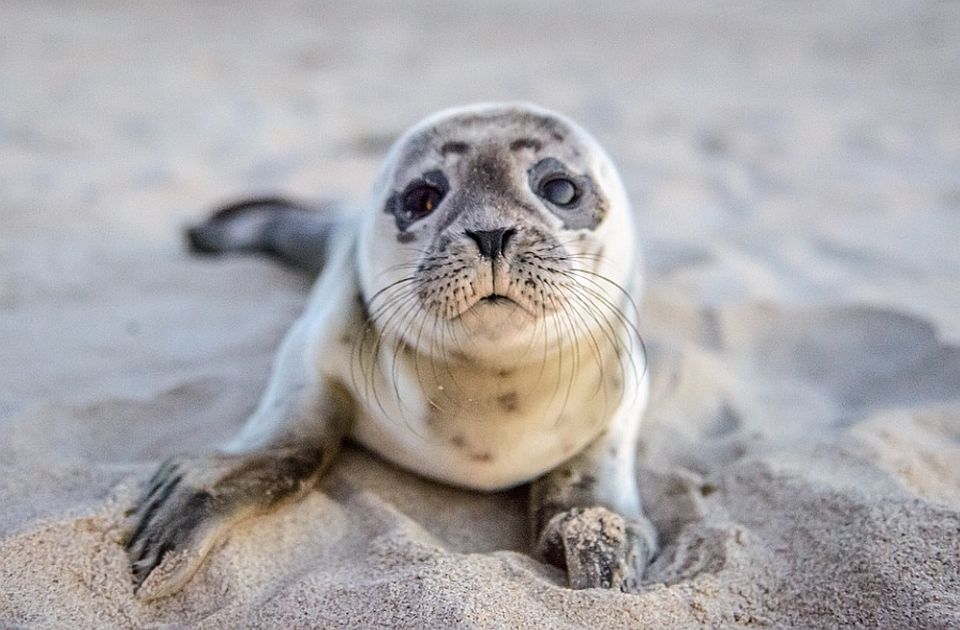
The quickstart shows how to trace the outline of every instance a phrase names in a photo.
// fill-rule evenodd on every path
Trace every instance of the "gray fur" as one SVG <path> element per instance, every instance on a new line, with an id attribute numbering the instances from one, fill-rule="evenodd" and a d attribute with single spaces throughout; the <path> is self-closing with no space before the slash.
<path id="1" fill-rule="evenodd" d="M 182 588 L 212 547 L 237 521 L 303 495 L 326 468 L 346 435 L 387 459 L 427 477 L 479 490 L 496 490 L 535 480 L 531 489 L 532 548 L 543 559 L 566 569 L 570 586 L 636 590 L 656 539 L 641 511 L 635 477 L 635 443 L 648 388 L 634 333 L 639 266 L 628 201 L 610 159 L 584 131 L 563 117 L 526 105 L 486 105 L 439 113 L 415 127 L 396 142 L 374 187 L 370 206 L 354 221 L 281 199 L 264 199 L 230 205 L 187 233 L 195 250 L 207 252 L 260 251 L 312 272 L 322 269 L 305 311 L 283 341 L 263 399 L 241 432 L 219 451 L 171 460 L 160 467 L 134 508 L 128 551 L 141 598 L 160 597 Z M 435 208 L 408 216 L 399 204 L 404 192 L 424 181 L 445 192 Z M 555 208 L 539 194 L 543 180 L 561 174 L 577 184 L 576 202 Z"/>
<path id="2" fill-rule="evenodd" d="M 206 221 L 186 229 L 186 237 L 191 250 L 199 254 L 219 254 L 232 252 L 261 253 L 269 255 L 288 265 L 315 274 L 321 271 L 327 255 L 331 236 L 338 228 L 346 211 L 339 202 L 328 200 L 313 206 L 281 197 L 252 198 L 217 208 Z"/>
<path id="3" fill-rule="evenodd" d="M 264 450 L 253 457 L 221 455 L 172 458 L 162 465 L 133 510 L 138 526 L 129 536 L 126 543 L 135 585 L 138 589 L 169 552 L 199 550 L 214 533 L 249 515 L 268 512 L 282 502 L 300 496 L 313 485 L 325 466 L 332 462 L 335 446 L 328 449 L 308 445 Z M 166 593 L 163 589 L 154 590 L 147 595 L 154 598 Z"/>

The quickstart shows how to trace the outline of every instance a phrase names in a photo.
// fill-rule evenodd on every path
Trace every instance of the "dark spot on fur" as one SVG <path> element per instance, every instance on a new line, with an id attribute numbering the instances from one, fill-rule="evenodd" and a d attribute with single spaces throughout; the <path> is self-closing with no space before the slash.
<path id="1" fill-rule="evenodd" d="M 506 378 L 512 375 L 514 370 L 510 370 L 504 369 L 499 371 L 498 371 L 497 375 L 501 378 Z"/>
<path id="2" fill-rule="evenodd" d="M 708 483 L 704 483 L 700 488 L 701 496 L 707 497 L 713 494 L 719 489 L 716 485 Z"/>
<path id="3" fill-rule="evenodd" d="M 538 140 L 530 138 L 522 138 L 514 140 L 510 143 L 509 148 L 512 151 L 517 151 L 523 149 L 531 149 L 538 152 L 542 147 L 542 143 Z"/>
<path id="4" fill-rule="evenodd" d="M 571 483 L 572 486 L 584 490 L 589 490 L 593 488 L 596 484 L 596 479 L 593 475 L 585 474 Z"/>
<path id="5" fill-rule="evenodd" d="M 450 443 L 457 448 L 463 448 L 465 445 L 465 438 L 461 435 L 455 435 L 450 439 Z"/>
<path id="6" fill-rule="evenodd" d="M 443 156 L 451 153 L 458 154 L 462 154 L 468 152 L 470 148 L 469 144 L 464 142 L 450 141 L 442 144 L 440 151 Z"/>
<path id="7" fill-rule="evenodd" d="M 469 456 L 472 461 L 481 462 L 491 462 L 493 459 L 493 455 L 488 452 L 481 452 L 479 453 L 471 453 Z"/>
<path id="8" fill-rule="evenodd" d="M 506 411 L 511 412 L 516 411 L 518 407 L 519 399 L 517 392 L 509 392 L 499 396 L 497 399 L 499 406 Z"/>
<path id="9" fill-rule="evenodd" d="M 404 244 L 409 243 L 416 240 L 416 234 L 409 232 L 402 231 L 398 232 L 396 237 L 397 241 Z"/>

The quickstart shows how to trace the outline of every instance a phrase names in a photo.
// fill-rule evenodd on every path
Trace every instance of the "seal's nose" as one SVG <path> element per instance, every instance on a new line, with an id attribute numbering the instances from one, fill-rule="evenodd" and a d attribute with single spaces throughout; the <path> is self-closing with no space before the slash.
<path id="1" fill-rule="evenodd" d="M 501 228 L 492 230 L 465 230 L 465 234 L 473 240 L 477 245 L 481 256 L 491 259 L 502 256 L 510 238 L 516 233 L 516 230 L 511 228 Z"/>

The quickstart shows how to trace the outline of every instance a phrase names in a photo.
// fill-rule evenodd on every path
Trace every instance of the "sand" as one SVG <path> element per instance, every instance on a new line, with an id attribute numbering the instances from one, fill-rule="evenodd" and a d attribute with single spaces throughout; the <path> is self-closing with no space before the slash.
<path id="1" fill-rule="evenodd" d="M 207 3 L 200 5 L 25 2 L 0 4 L 0 437 L 0 626 L 61 627 L 687 627 L 960 627 L 960 56 L 960 6 L 955 3 L 738 3 L 723 9 L 693 2 L 415 4 Z M 147 604 L 134 598 L 118 531 L 138 485 L 166 455 L 216 444 L 234 431 L 254 405 L 279 339 L 304 302 L 308 280 L 260 260 L 194 260 L 184 253 L 178 229 L 226 196 L 279 190 L 362 200 L 384 150 L 402 128 L 443 105 L 523 98 L 565 111 L 596 133 L 620 165 L 643 226 L 648 274 L 642 329 L 650 346 L 654 391 L 643 434 L 638 480 L 664 544 L 641 594 L 567 590 L 561 573 L 527 557 L 523 489 L 484 496 L 429 483 L 351 447 L 307 500 L 237 528 L 181 595 Z"/>

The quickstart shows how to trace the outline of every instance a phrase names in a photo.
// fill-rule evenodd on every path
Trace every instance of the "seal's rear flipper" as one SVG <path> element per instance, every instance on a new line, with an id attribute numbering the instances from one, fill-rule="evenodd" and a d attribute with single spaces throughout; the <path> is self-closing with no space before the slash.
<path id="1" fill-rule="evenodd" d="M 210 218 L 186 229 L 186 237 L 191 251 L 203 254 L 218 254 L 228 252 L 247 252 L 268 254 L 294 267 L 314 273 L 319 272 L 323 265 L 330 235 L 339 222 L 337 215 L 338 203 L 328 202 L 312 207 L 280 197 L 264 197 L 251 199 L 223 206 L 215 211 Z"/>

